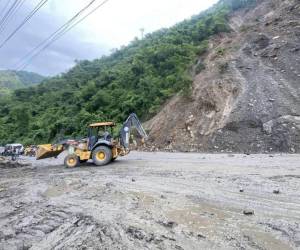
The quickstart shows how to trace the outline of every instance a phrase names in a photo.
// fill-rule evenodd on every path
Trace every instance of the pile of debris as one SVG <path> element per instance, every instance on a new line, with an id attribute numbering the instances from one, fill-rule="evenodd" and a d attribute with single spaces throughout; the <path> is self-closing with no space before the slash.
<path id="1" fill-rule="evenodd" d="M 170 99 L 157 115 L 145 123 L 145 127 L 148 132 L 150 142 L 155 148 L 158 144 L 160 149 L 195 152 L 206 152 L 273 153 L 277 152 L 294 153 L 300 153 L 300 90 L 299 86 L 300 70 L 300 52 L 299 39 L 300 31 L 299 12 L 300 8 L 299 0 L 282 1 L 278 0 L 257 1 L 257 7 L 235 11 L 230 17 L 229 23 L 232 29 L 230 33 L 217 36 L 210 40 L 207 52 L 199 58 L 206 67 L 194 77 L 193 86 L 190 96 L 176 95 Z"/>
<path id="2" fill-rule="evenodd" d="M 29 166 L 31 164 L 25 163 L 20 162 L 18 161 L 13 161 L 9 158 L 8 157 L 4 157 L 0 156 L 0 168 L 16 168 Z"/>

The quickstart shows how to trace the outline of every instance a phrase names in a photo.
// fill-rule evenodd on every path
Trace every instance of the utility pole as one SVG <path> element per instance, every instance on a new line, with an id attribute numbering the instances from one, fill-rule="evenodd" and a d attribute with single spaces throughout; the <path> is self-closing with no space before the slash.
<path id="1" fill-rule="evenodd" d="M 144 33 L 145 29 L 144 28 L 140 28 L 141 35 L 141 39 L 145 38 L 144 37 Z"/>

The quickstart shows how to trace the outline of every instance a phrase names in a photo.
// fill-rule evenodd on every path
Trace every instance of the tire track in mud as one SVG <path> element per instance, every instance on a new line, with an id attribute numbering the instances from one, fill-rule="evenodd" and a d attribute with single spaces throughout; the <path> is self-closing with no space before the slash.
<path id="1" fill-rule="evenodd" d="M 276 155 L 272 157 L 260 155 L 245 158 L 241 155 L 230 156 L 226 155 L 170 154 L 136 153 L 132 152 L 127 159 L 117 161 L 109 166 L 98 168 L 93 167 L 88 164 L 79 169 L 66 169 L 49 161 L 50 168 L 38 162 L 32 161 L 33 166 L 20 169 L 0 169 L 0 249 L 123 249 L 283 249 L 298 249 L 300 240 L 300 216 L 297 210 L 300 204 L 300 196 L 296 193 L 298 176 L 300 175 L 299 156 Z M 251 209 L 255 212 L 253 216 L 243 216 L 243 208 Z M 274 188 L 280 188 L 280 194 L 272 194 Z M 240 193 L 241 186 L 244 192 Z"/>

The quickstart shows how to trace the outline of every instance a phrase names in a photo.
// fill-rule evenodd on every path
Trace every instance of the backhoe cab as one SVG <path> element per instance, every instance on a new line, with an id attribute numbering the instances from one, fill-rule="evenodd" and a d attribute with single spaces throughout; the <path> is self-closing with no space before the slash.
<path id="1" fill-rule="evenodd" d="M 65 150 L 69 151 L 64 161 L 65 166 L 70 167 L 75 167 L 82 163 L 92 159 L 94 164 L 99 166 L 108 164 L 114 160 L 119 156 L 126 156 L 129 152 L 129 141 L 131 129 L 135 128 L 141 137 L 143 142 L 147 135 L 137 117 L 134 113 L 127 118 L 122 127 L 117 138 L 113 139 L 113 128 L 117 125 L 113 122 L 103 122 L 91 124 L 88 127 L 88 134 L 87 138 L 80 140 L 68 140 L 55 145 L 48 144 L 39 146 L 37 152 L 36 159 L 43 159 L 57 156 Z"/>
<path id="2" fill-rule="evenodd" d="M 101 122 L 103 123 L 98 123 L 90 124 L 88 128 L 88 138 L 87 136 L 88 142 L 88 148 L 89 150 L 93 150 L 95 147 L 96 146 L 100 144 L 104 144 L 109 146 L 112 144 L 113 138 L 113 128 L 117 125 L 113 122 Z"/>

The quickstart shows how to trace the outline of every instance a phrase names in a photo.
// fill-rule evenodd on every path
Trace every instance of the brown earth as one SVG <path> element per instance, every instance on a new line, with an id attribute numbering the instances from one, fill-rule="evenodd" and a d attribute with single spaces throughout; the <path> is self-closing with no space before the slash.
<path id="1" fill-rule="evenodd" d="M 199 63 L 203 62 L 207 68 L 194 77 L 193 89 L 191 97 L 176 96 L 168 102 L 158 115 L 145 124 L 149 131 L 151 145 L 161 150 L 239 152 L 300 152 L 300 4 L 298 0 L 263 0 L 255 8 L 236 12 L 231 16 L 230 21 L 232 32 L 218 36 L 210 41 L 209 53 L 203 58 L 199 58 Z"/>
<path id="2" fill-rule="evenodd" d="M 96 167 L 89 163 L 73 169 L 67 169 L 62 166 L 63 158 L 37 161 L 27 158 L 20 159 L 21 163 L 31 163 L 31 166 L 22 164 L 0 167 L 0 250 L 23 249 L 186 249 L 253 249 L 268 250 L 299 249 L 300 245 L 300 155 L 253 155 L 173 153 L 155 153 L 133 152 L 105 167 Z"/>

